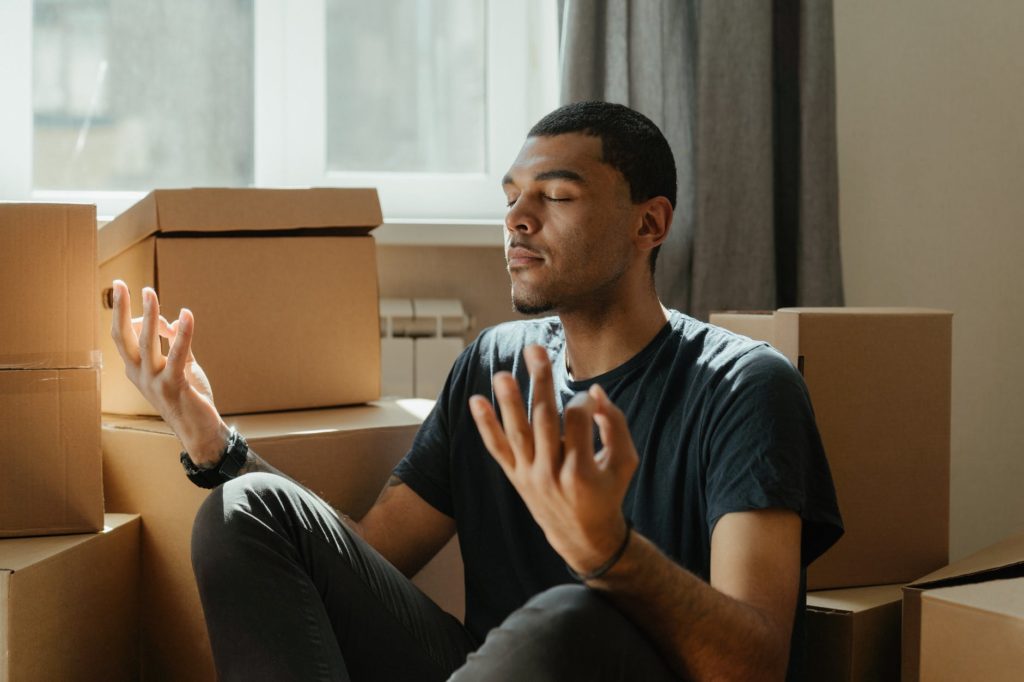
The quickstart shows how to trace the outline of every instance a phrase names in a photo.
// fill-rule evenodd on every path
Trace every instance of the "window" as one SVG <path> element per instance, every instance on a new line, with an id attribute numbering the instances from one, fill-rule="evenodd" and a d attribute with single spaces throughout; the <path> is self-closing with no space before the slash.
<path id="1" fill-rule="evenodd" d="M 377 186 L 387 222 L 495 223 L 505 212 L 499 179 L 517 151 L 530 124 L 557 104 L 556 3 L 552 0 L 379 0 L 370 4 L 359 0 L 148 0 L 6 0 L 0 4 L 0 91 L 13 94 L 0 110 L 0 198 L 10 200 L 67 200 L 96 202 L 101 215 L 115 215 L 151 188 L 190 186 Z"/>

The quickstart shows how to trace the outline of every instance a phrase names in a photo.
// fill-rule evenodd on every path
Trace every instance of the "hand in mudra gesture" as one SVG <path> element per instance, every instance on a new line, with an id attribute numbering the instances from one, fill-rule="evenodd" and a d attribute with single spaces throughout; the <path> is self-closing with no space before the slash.
<path id="1" fill-rule="evenodd" d="M 542 346 L 528 346 L 523 353 L 532 380 L 531 413 L 528 417 L 515 377 L 507 372 L 498 372 L 493 379 L 494 393 L 501 412 L 501 422 L 488 398 L 477 395 L 470 398 L 470 409 L 485 445 L 516 489 L 553 548 L 575 572 L 588 573 L 612 557 L 628 532 L 621 506 L 630 481 L 639 461 L 625 417 L 597 384 L 570 400 L 564 410 L 564 429 L 557 413 L 550 359 Z M 596 422 L 604 446 L 598 453 L 594 451 L 593 428 Z"/>
<path id="2" fill-rule="evenodd" d="M 127 376 L 176 433 L 196 464 L 201 465 L 220 456 L 229 431 L 215 408 L 212 390 L 208 379 L 192 353 L 191 345 L 194 329 L 194 318 L 190 310 L 183 308 L 174 322 L 170 323 L 160 314 L 157 293 L 149 287 L 142 289 L 143 314 L 141 318 L 131 319 L 130 292 L 123 281 L 115 280 L 113 284 L 113 321 L 111 333 L 125 366 Z M 169 352 L 163 356 L 160 337 L 169 339 Z"/>

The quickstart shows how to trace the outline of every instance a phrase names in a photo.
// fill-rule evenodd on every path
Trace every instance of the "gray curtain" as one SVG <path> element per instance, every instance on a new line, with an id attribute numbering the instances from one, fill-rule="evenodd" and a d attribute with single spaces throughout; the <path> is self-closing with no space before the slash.
<path id="1" fill-rule="evenodd" d="M 647 115 L 663 130 L 676 156 L 680 192 L 671 233 L 659 256 L 656 284 L 663 303 L 703 320 L 713 310 L 843 305 L 838 226 L 838 191 L 835 121 L 835 72 L 832 0 L 561 0 L 561 101 L 602 100 L 629 105 Z"/>

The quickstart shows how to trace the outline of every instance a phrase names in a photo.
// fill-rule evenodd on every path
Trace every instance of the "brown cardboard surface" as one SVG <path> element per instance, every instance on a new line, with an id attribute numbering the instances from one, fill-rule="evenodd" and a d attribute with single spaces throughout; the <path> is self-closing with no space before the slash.
<path id="1" fill-rule="evenodd" d="M 988 682 L 1016 682 L 1024 675 L 1024 577 L 934 589 L 922 594 L 921 627 L 921 679 L 931 682 L 958 682 L 964 680 L 984 680 Z"/>
<path id="2" fill-rule="evenodd" d="M 98 259 L 103 263 L 151 235 L 158 233 L 197 232 L 268 231 L 302 228 L 341 228 L 363 235 L 383 222 L 376 190 L 368 188 L 258 189 L 244 188 L 193 188 L 186 189 L 154 190 L 102 229 L 99 234 Z"/>
<path id="3" fill-rule="evenodd" d="M 25 682 L 38 680 L 129 681 L 138 679 L 139 555 L 139 517 L 133 515 L 107 514 L 103 531 L 95 534 L 11 539 L 0 540 L 0 682 Z"/>
<path id="4" fill-rule="evenodd" d="M 100 229 L 101 256 L 100 289 L 106 291 L 115 277 L 125 280 L 133 295 L 133 316 L 141 315 L 140 288 L 153 285 L 159 295 L 164 315 L 173 320 L 184 306 L 195 314 L 194 353 L 211 380 L 217 406 L 222 415 L 357 404 L 380 397 L 380 348 L 375 240 L 368 236 L 337 236 L 347 231 L 363 235 L 381 220 L 375 190 L 160 190 Z M 150 415 L 157 414 L 128 380 L 112 340 L 107 333 L 100 338 L 104 357 L 103 410 L 108 413 Z M 101 312 L 101 327 L 109 330 L 113 312 L 106 306 Z"/>
<path id="5" fill-rule="evenodd" d="M 212 657 L 190 561 L 191 527 L 196 511 L 208 493 L 186 481 L 178 457 L 180 445 L 164 423 L 158 419 L 105 417 L 103 428 L 104 469 L 108 509 L 142 513 L 142 611 L 141 632 L 142 678 L 146 680 L 214 680 Z M 395 463 L 405 454 L 422 420 L 418 402 L 407 409 L 404 402 L 381 401 L 368 406 L 240 416 L 228 420 L 245 435 L 253 450 L 274 466 L 308 486 L 341 511 L 359 519 L 372 504 Z"/>
<path id="6" fill-rule="evenodd" d="M 96 285 L 96 209 L 91 205 L 49 204 L 0 204 L 0 311 L 0 369 L 54 369 L 97 366 L 97 314 L 93 295 Z"/>
<path id="7" fill-rule="evenodd" d="M 920 679 L 929 679 L 921 676 L 922 636 L 922 596 L 930 590 L 955 586 L 985 583 L 989 581 L 1024 577 L 1024 533 L 1019 533 L 918 579 L 903 588 L 902 639 L 902 682 L 916 682 Z"/>
<path id="8" fill-rule="evenodd" d="M 899 680 L 900 670 L 900 619 L 901 585 L 885 585 L 808 593 L 806 614 L 807 660 L 807 679 L 819 682 L 882 682 Z"/>
<path id="9" fill-rule="evenodd" d="M 772 337 L 776 347 L 803 371 L 835 483 L 846 534 L 807 570 L 808 590 L 908 582 L 948 562 L 952 315 L 945 311 L 911 308 L 793 308 L 778 310 L 774 316 L 752 315 L 744 329 Z M 712 323 L 734 324 L 739 315 L 711 316 Z"/>
<path id="10" fill-rule="evenodd" d="M 99 369 L 60 369 L 56 370 L 0 370 L 0 537 L 96 532 L 103 527 L 103 493 L 100 442 Z"/>

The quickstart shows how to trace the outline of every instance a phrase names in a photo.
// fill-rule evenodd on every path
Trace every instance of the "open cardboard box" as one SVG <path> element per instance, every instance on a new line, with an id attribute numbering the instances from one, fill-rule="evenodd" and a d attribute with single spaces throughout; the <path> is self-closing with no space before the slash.
<path id="1" fill-rule="evenodd" d="M 806 383 L 829 462 L 846 531 L 843 537 L 807 569 L 808 590 L 905 583 L 948 563 L 952 314 L 946 311 L 914 308 L 785 308 L 772 313 L 712 313 L 711 323 L 772 344 L 800 370 Z"/>
<path id="2" fill-rule="evenodd" d="M 805 620 L 806 640 L 806 678 L 820 682 L 898 682 L 900 673 L 900 629 L 901 585 L 887 585 L 807 593 Z"/>
<path id="3" fill-rule="evenodd" d="M 977 594 L 976 588 L 960 591 L 938 591 L 943 588 L 974 585 L 988 585 L 990 581 L 1004 581 L 1024 577 L 1024 533 L 1020 533 L 933 572 L 904 587 L 903 592 L 902 637 L 902 682 L 916 682 L 920 679 L 939 679 L 924 675 L 923 656 L 935 654 L 937 643 L 943 641 L 933 633 L 927 651 L 923 639 L 923 597 L 936 590 L 936 600 L 931 602 L 932 611 L 938 613 L 943 609 L 938 600 L 954 602 L 961 598 L 968 604 Z M 1024 583 L 1018 580 L 999 585 L 994 584 L 989 587 L 991 591 L 978 597 L 988 604 L 1006 595 L 1008 587 L 1020 588 Z M 1017 615 L 1016 632 L 1018 653 L 1024 645 L 1024 639 L 1020 639 L 1024 622 L 1020 617 L 1024 612 L 1024 606 L 1019 592 L 1013 595 Z M 1019 679 L 1024 672 L 1024 667 L 1011 671 L 1017 677 L 1005 677 L 1000 679 Z M 980 670 L 976 676 L 962 679 L 997 679 L 984 676 Z M 930 663 L 929 670 L 935 669 Z"/>
<path id="4" fill-rule="evenodd" d="M 984 680 L 988 682 L 1016 682 L 1024 678 L 1024 577 L 932 589 L 922 594 L 921 632 L 921 679 L 933 682 L 959 682 L 963 680 Z"/>
<path id="5" fill-rule="evenodd" d="M 219 412 L 229 414 L 312 408 L 369 402 L 380 397 L 380 356 L 376 249 L 370 231 L 383 221 L 375 189 L 202 189 L 156 190 L 100 229 L 98 241 L 103 367 L 103 412 L 152 416 L 156 413 L 129 381 L 109 333 L 112 319 L 110 292 L 112 279 L 124 279 L 132 293 L 132 316 L 141 316 L 141 287 L 153 286 L 159 295 L 163 315 L 173 321 L 183 306 L 192 309 L 196 323 L 193 351 L 211 380 Z"/>

